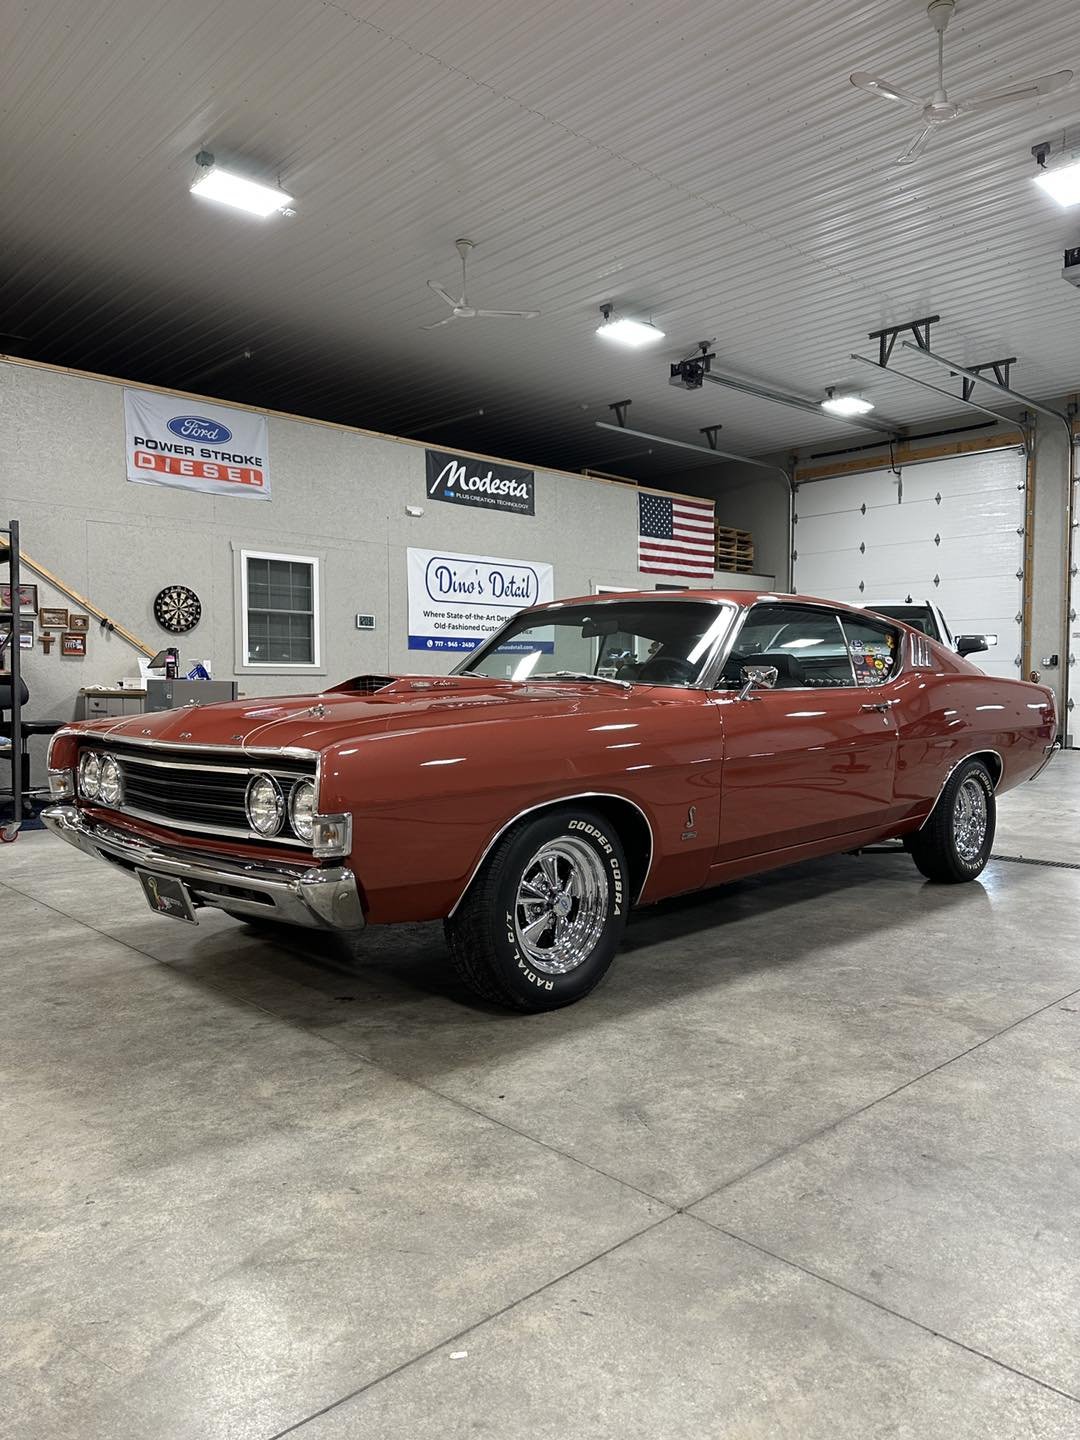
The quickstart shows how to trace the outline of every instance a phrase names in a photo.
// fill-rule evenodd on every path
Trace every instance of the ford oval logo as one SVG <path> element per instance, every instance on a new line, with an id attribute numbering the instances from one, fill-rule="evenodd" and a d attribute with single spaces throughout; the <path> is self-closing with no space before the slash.
<path id="1" fill-rule="evenodd" d="M 232 431 L 224 425 L 204 417 L 181 415 L 167 421 L 167 429 L 179 438 L 216 444 L 225 443 L 232 439 Z"/>

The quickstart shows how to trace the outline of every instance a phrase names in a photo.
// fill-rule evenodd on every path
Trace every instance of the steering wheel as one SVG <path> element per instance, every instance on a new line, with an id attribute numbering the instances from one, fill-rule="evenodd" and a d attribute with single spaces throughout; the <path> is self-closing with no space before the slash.
<path id="1" fill-rule="evenodd" d="M 642 665 L 637 677 L 638 683 L 646 684 L 675 685 L 691 684 L 696 677 L 696 667 L 686 660 L 674 657 L 658 655 L 650 658 Z"/>

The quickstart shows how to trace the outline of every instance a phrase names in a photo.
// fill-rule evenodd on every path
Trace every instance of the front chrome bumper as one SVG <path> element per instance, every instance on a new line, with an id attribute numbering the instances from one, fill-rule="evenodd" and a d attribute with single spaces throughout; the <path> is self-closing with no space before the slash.
<path id="1" fill-rule="evenodd" d="M 40 817 L 48 829 L 84 852 L 133 874 L 138 869 L 183 880 L 196 906 L 210 906 L 253 917 L 267 918 L 310 928 L 341 930 L 360 930 L 365 922 L 355 875 L 348 867 L 311 868 L 220 858 L 202 853 L 190 855 L 180 850 L 161 846 L 81 815 L 76 806 L 62 805 L 46 809 Z"/>

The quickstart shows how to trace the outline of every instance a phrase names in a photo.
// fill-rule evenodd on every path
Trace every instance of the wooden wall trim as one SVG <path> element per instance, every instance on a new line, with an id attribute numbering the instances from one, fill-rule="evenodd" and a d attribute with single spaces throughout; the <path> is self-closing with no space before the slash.
<path id="1" fill-rule="evenodd" d="M 1021 447 L 1026 442 L 1022 431 L 1005 431 L 997 435 L 915 448 L 905 443 L 896 444 L 891 455 L 889 451 L 840 462 L 813 467 L 796 467 L 794 476 L 796 484 L 800 484 L 845 475 L 890 468 L 894 465 L 921 463 L 941 458 Z"/>
<path id="2" fill-rule="evenodd" d="M 72 368 L 0 353 L 0 362 L 61 375 L 191 400 L 204 401 L 238 410 L 357 435 L 421 449 L 439 448 L 423 440 L 413 439 L 284 411 L 255 406 L 201 393 L 184 391 L 109 375 Z M 533 465 L 521 459 L 510 459 L 464 449 L 455 449 L 452 453 L 474 458 L 489 463 L 539 470 L 545 473 L 580 482 L 620 486 L 623 490 L 630 486 L 642 492 L 698 501 L 707 500 L 711 497 L 671 491 L 640 484 L 636 482 Z"/>

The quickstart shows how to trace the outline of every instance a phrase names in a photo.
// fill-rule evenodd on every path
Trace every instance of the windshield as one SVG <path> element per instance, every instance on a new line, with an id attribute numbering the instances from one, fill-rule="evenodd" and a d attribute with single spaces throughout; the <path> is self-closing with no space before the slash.
<path id="1" fill-rule="evenodd" d="M 734 606 L 692 601 L 602 600 L 541 611 L 523 611 L 458 667 L 456 672 L 522 681 L 565 677 L 685 687 L 697 682 L 718 641 L 725 635 L 734 614 Z"/>

